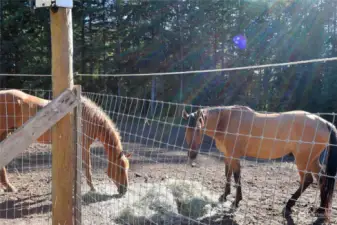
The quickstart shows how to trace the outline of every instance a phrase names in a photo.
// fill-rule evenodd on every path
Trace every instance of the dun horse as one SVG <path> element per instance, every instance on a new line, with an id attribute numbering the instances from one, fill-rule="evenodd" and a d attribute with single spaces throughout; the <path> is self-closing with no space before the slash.
<path id="1" fill-rule="evenodd" d="M 126 193 L 128 185 L 128 178 L 129 160 L 130 154 L 124 154 L 119 133 L 114 124 L 104 112 L 93 102 L 87 98 L 82 96 L 81 98 L 82 114 L 82 129 L 83 167 L 85 168 L 87 183 L 90 187 L 92 191 L 96 191 L 92 182 L 90 150 L 90 146 L 95 139 L 97 138 L 103 143 L 108 156 L 108 165 L 107 174 L 117 186 L 119 194 L 123 195 Z M 37 111 L 47 105 L 50 101 L 30 95 L 18 90 L 5 90 L 0 92 L 0 141 L 4 140 L 10 132 L 24 124 L 28 120 L 37 113 Z M 7 191 L 17 191 L 9 181 L 6 173 L 6 169 L 2 168 L 0 172 L 0 181 Z M 40 136 L 37 141 L 41 143 L 51 143 L 51 132 L 50 130 Z"/>
<path id="2" fill-rule="evenodd" d="M 183 118 L 189 121 L 185 133 L 185 138 L 189 148 L 188 155 L 191 160 L 195 159 L 204 134 L 214 139 L 218 150 L 224 153 L 225 159 L 226 183 L 224 193 L 220 196 L 219 201 L 225 201 L 230 191 L 230 181 L 232 173 L 237 186 L 234 204 L 236 208 L 242 199 L 241 183 L 240 180 L 240 157 L 245 156 L 253 157 L 263 159 L 276 159 L 291 153 L 294 155 L 300 178 L 300 186 L 287 202 L 283 212 L 287 215 L 291 214 L 291 209 L 297 200 L 305 190 L 313 181 L 313 174 L 320 185 L 321 200 L 320 207 L 315 211 L 320 215 L 325 213 L 325 216 L 329 216 L 329 210 L 331 207 L 335 181 L 334 177 L 337 169 L 337 134 L 334 125 L 316 115 L 303 111 L 292 111 L 280 113 L 274 113 L 264 114 L 256 112 L 248 107 L 244 106 L 225 106 L 221 107 L 206 107 L 190 114 L 183 110 Z M 321 166 L 319 162 L 319 157 L 322 151 L 327 148 L 328 154 L 325 174 L 319 177 Z"/>

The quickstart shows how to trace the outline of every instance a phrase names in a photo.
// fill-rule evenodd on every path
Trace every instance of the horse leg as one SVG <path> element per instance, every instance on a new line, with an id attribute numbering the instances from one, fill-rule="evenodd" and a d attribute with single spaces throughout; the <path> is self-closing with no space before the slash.
<path id="1" fill-rule="evenodd" d="M 236 195 L 234 205 L 236 207 L 238 207 L 239 202 L 242 200 L 242 196 L 241 179 L 241 173 L 240 160 L 236 158 L 231 157 L 230 159 L 227 158 L 225 159 L 227 170 L 229 170 L 229 173 L 227 173 L 227 180 L 225 192 L 220 198 L 224 198 L 224 202 L 225 201 L 227 196 L 230 192 L 230 179 L 233 172 L 233 174 L 236 187 Z"/>
<path id="2" fill-rule="evenodd" d="M 322 176 L 321 178 L 318 174 L 321 170 L 322 168 L 320 164 L 319 159 L 315 160 L 312 164 L 310 168 L 311 168 L 311 171 L 317 182 L 319 187 L 321 188 L 321 187 L 322 181 L 321 183 Z M 322 200 L 321 198 L 321 203 L 320 207 L 316 209 L 316 214 L 319 216 L 323 214 L 324 214 L 324 206 L 322 204 Z"/>
<path id="3" fill-rule="evenodd" d="M 239 160 L 235 160 L 237 161 L 236 164 L 234 171 L 234 178 L 236 186 L 236 194 L 235 203 L 235 207 L 238 207 L 239 202 L 242 200 L 242 196 L 241 181 L 241 171 L 240 164 Z"/>
<path id="4" fill-rule="evenodd" d="M 3 167 L 0 172 L 0 180 L 1 184 L 5 187 L 5 191 L 11 192 L 15 192 L 17 191 L 15 187 L 9 182 L 5 167 Z"/>
<path id="5" fill-rule="evenodd" d="M 318 184 L 319 186 L 320 184 L 319 172 L 320 172 L 322 168 L 319 162 L 319 159 L 315 160 L 314 160 L 310 167 L 310 169 L 312 173 L 313 177 L 314 177 Z"/>
<path id="6" fill-rule="evenodd" d="M 5 191 L 11 192 L 15 192 L 17 191 L 15 187 L 10 183 L 7 174 L 6 169 L 7 168 L 3 167 L 0 172 L 0 183 L 5 187 Z M 0 136 L 0 141 L 2 141 L 7 138 L 8 132 L 12 131 L 13 129 L 12 127 L 10 130 L 9 128 L 7 132 L 3 132 Z"/>
<path id="7" fill-rule="evenodd" d="M 230 194 L 231 190 L 231 184 L 230 184 L 232 173 L 232 169 L 229 164 L 228 165 L 226 158 L 225 161 L 225 169 L 226 179 L 225 190 L 224 194 L 222 194 L 219 198 L 219 202 L 225 202 L 228 195 Z"/>
<path id="8" fill-rule="evenodd" d="M 86 179 L 87 183 L 91 190 L 91 191 L 95 191 L 95 189 L 93 185 L 92 178 L 91 162 L 90 153 L 90 146 L 85 146 L 87 147 L 83 148 L 83 166 L 85 170 L 86 175 Z"/>
<path id="9" fill-rule="evenodd" d="M 300 180 L 300 186 L 296 191 L 291 197 L 288 201 L 285 207 L 284 212 L 285 215 L 290 214 L 292 210 L 291 209 L 295 204 L 298 199 L 301 195 L 308 187 L 312 182 L 313 184 L 313 178 L 312 174 L 308 172 L 306 173 L 304 172 L 306 168 L 306 165 L 297 164 L 298 172 L 299 170 Z"/>

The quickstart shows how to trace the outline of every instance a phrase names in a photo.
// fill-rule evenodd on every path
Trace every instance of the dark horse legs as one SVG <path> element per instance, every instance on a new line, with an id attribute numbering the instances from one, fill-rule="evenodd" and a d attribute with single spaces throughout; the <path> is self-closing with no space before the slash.
<path id="1" fill-rule="evenodd" d="M 288 201 L 285 207 L 284 211 L 285 215 L 291 213 L 291 209 L 295 204 L 298 199 L 301 195 L 308 187 L 309 185 L 313 183 L 313 178 L 311 174 L 309 173 L 305 174 L 307 175 L 303 175 L 303 180 L 300 185 L 300 186 L 296 191 L 291 197 Z"/>
<path id="2" fill-rule="evenodd" d="M 238 168 L 235 172 L 234 170 L 234 175 L 235 185 L 237 186 L 235 202 L 233 203 L 235 203 L 235 207 L 238 207 L 239 202 L 242 200 L 242 196 L 241 181 L 241 173 L 240 164 Z"/>
<path id="3" fill-rule="evenodd" d="M 220 202 L 222 202 L 226 201 L 227 196 L 230 194 L 231 190 L 231 185 L 230 183 L 232 174 L 232 170 L 226 162 L 225 167 L 226 181 L 225 190 L 224 194 L 221 195 L 219 199 Z"/>
<path id="4" fill-rule="evenodd" d="M 226 201 L 227 196 L 229 195 L 231 190 L 230 183 L 232 174 L 234 175 L 234 179 L 236 187 L 236 195 L 234 204 L 237 208 L 239 203 L 242 199 L 241 179 L 241 172 L 239 159 L 227 159 L 226 157 L 225 162 L 226 176 L 226 180 L 225 193 L 220 196 L 219 201 L 222 202 Z"/>

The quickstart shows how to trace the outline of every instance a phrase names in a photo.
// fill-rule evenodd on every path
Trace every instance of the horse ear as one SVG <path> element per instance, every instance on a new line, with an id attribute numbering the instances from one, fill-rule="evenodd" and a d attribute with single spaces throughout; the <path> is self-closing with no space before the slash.
<path id="1" fill-rule="evenodd" d="M 132 155 L 132 153 L 128 153 L 124 156 L 126 156 L 126 158 L 130 158 Z"/>
<path id="2" fill-rule="evenodd" d="M 204 123 L 205 125 L 204 120 L 204 118 L 200 117 L 199 116 L 199 120 L 198 118 L 200 124 L 200 128 L 204 128 Z"/>
<path id="3" fill-rule="evenodd" d="M 182 114 L 183 119 L 187 120 L 188 118 L 188 114 L 185 109 L 183 109 Z"/>
<path id="4" fill-rule="evenodd" d="M 200 123 L 200 128 L 203 128 L 205 124 L 205 112 L 203 110 L 199 110 L 198 112 L 198 116 L 197 117 Z"/>

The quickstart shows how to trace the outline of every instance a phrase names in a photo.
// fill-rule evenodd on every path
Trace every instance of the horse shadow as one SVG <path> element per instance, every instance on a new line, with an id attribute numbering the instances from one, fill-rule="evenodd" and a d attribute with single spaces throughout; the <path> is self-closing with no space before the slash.
<path id="1" fill-rule="evenodd" d="M 294 225 L 297 224 L 293 221 L 295 220 L 293 219 L 291 214 L 286 214 L 285 216 L 284 214 L 285 224 L 290 225 Z M 325 224 L 325 219 L 321 217 L 317 217 L 317 219 L 311 224 L 309 225 L 320 225 Z"/>
<path id="2" fill-rule="evenodd" d="M 52 205 L 50 201 L 48 201 L 49 199 L 44 198 L 38 199 L 34 201 L 34 198 L 39 198 L 45 196 L 50 196 L 50 194 L 45 194 L 47 195 L 37 195 L 24 198 L 20 199 L 8 199 L 0 203 L 0 218 L 5 219 L 11 219 L 22 218 L 29 215 L 34 214 L 42 214 L 51 212 Z M 38 206 L 33 206 L 33 205 L 37 205 Z"/>
<path id="3" fill-rule="evenodd" d="M 314 221 L 312 225 L 318 225 L 325 224 L 325 220 L 322 218 L 317 218 L 316 221 Z"/>
<path id="4" fill-rule="evenodd" d="M 168 224 L 193 225 L 201 225 L 205 224 L 212 225 L 239 225 L 233 218 L 233 214 L 216 214 L 212 216 L 204 217 L 205 218 L 196 220 L 188 217 L 181 214 L 179 214 L 172 212 L 165 212 L 165 214 L 159 213 L 157 213 L 148 218 L 149 217 L 143 216 L 132 216 L 128 215 L 128 220 L 133 222 L 132 223 L 132 224 L 136 224 L 153 225 L 157 224 L 161 225 Z M 115 219 L 115 222 L 124 224 L 125 222 L 124 218 L 120 216 L 120 218 Z"/>
<path id="5" fill-rule="evenodd" d="M 224 215 L 219 218 L 218 216 L 213 216 L 205 218 L 198 223 L 195 224 L 202 224 L 219 225 L 239 225 L 234 219 L 233 221 L 233 217 L 229 215 Z M 189 224 L 191 224 L 190 222 Z"/>
<path id="6" fill-rule="evenodd" d="M 113 199 L 121 198 L 122 196 L 118 194 L 116 194 L 110 195 L 97 192 L 93 191 L 89 191 L 83 195 L 82 196 L 82 203 L 83 205 L 87 205 L 99 202 L 107 201 Z"/>

